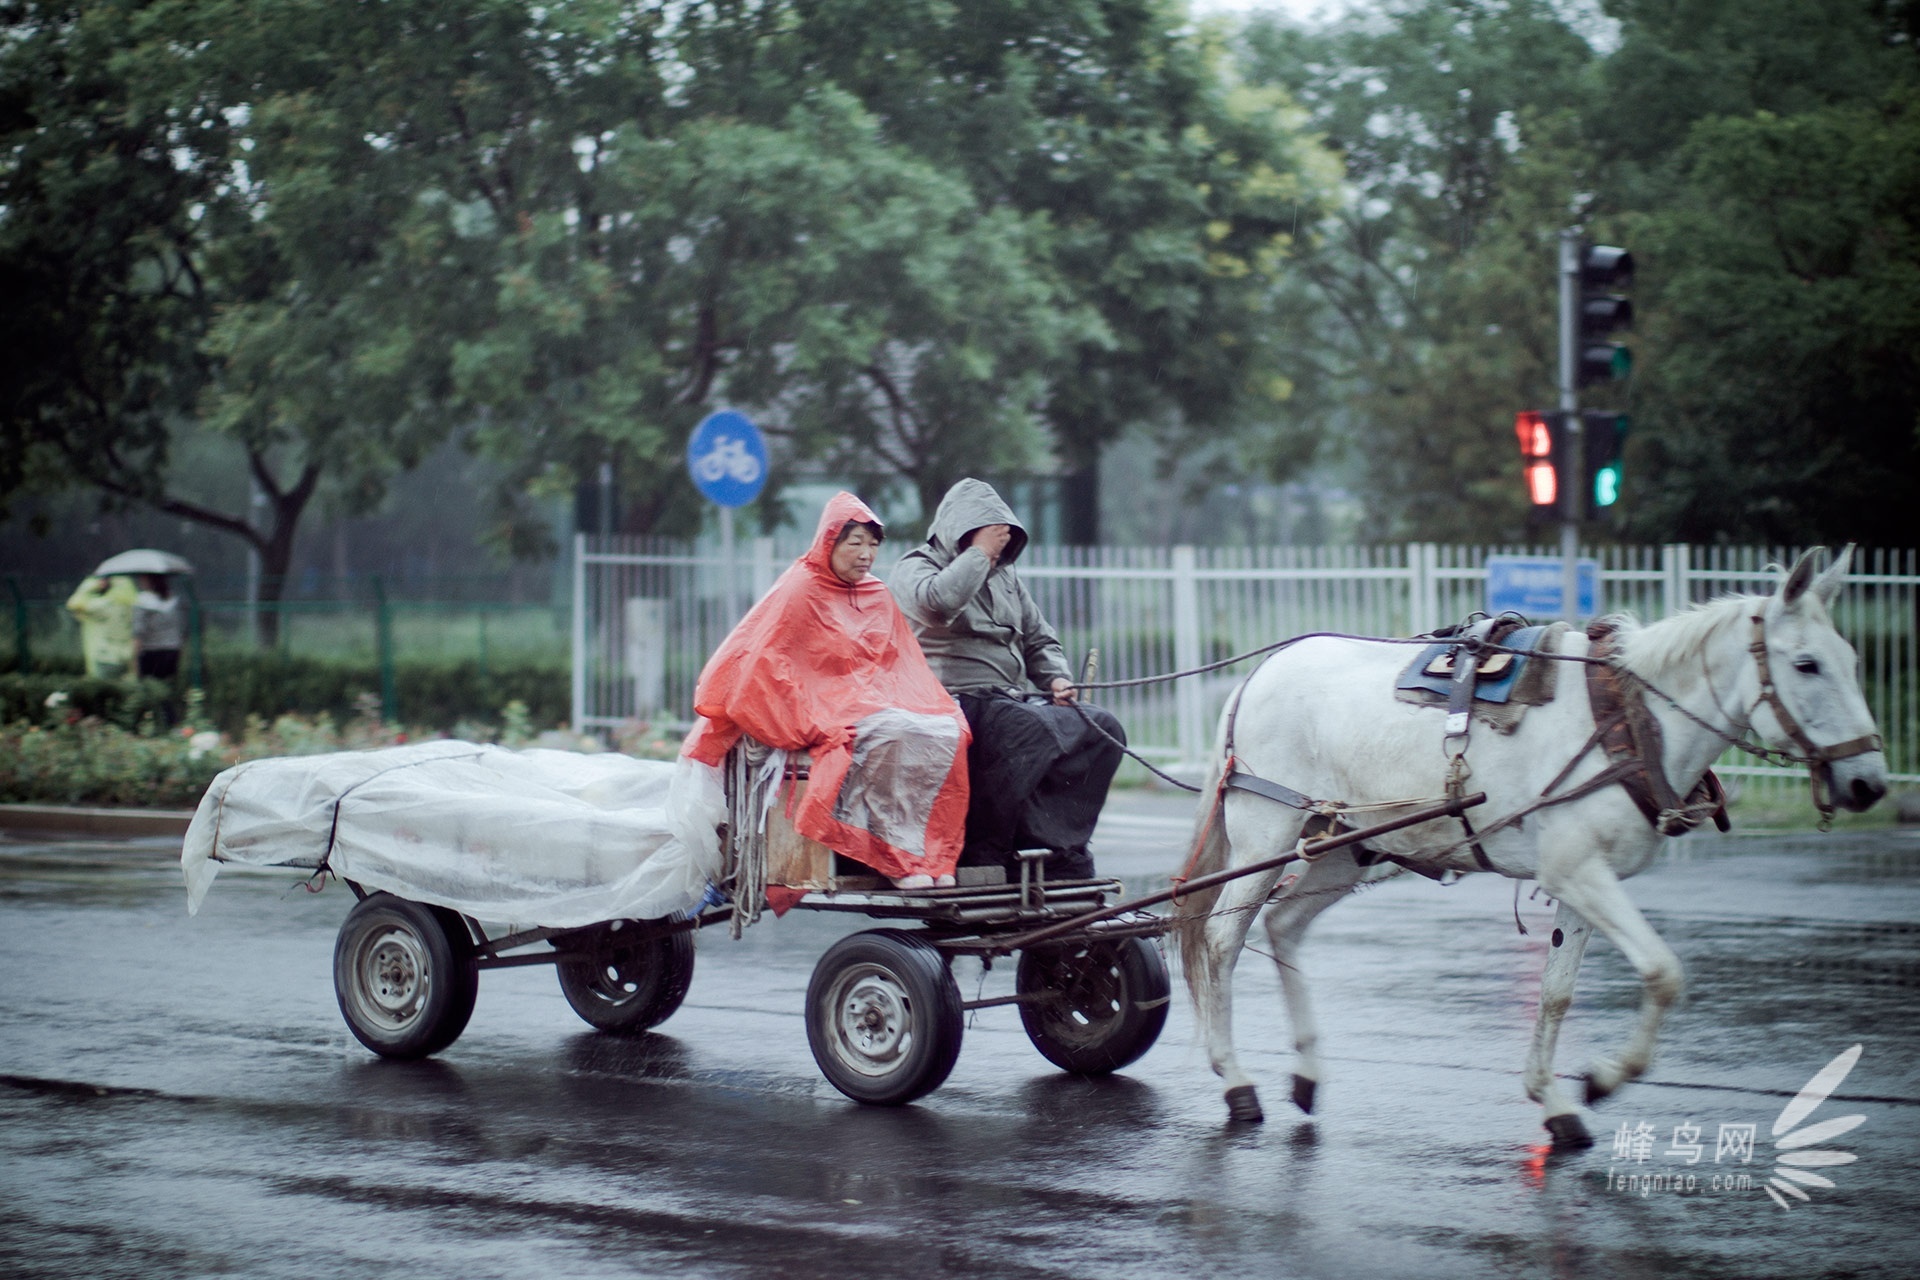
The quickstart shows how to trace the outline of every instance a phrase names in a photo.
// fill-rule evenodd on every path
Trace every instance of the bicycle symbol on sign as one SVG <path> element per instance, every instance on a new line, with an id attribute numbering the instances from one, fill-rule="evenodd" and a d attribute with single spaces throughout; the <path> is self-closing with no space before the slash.
<path id="1" fill-rule="evenodd" d="M 699 480 L 712 484 L 726 477 L 740 484 L 753 484 L 761 476 L 761 463 L 749 452 L 744 439 L 723 435 L 715 436 L 711 450 L 693 460 L 694 473 Z"/>

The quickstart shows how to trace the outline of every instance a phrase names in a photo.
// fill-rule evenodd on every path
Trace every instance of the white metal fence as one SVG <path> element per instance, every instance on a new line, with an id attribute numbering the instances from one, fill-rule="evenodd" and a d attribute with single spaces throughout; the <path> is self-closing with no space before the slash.
<path id="1" fill-rule="evenodd" d="M 1416 543 L 1370 547 L 1194 548 L 1030 547 L 1018 566 L 1076 666 L 1097 649 L 1099 680 L 1121 680 L 1192 668 L 1287 637 L 1317 630 L 1400 637 L 1418 634 L 1484 607 L 1486 557 L 1492 554 L 1554 554 L 1525 548 L 1475 548 Z M 700 667 L 744 609 L 802 549 L 804 540 L 756 539 L 740 546 L 729 563 L 716 548 L 677 540 L 580 536 L 576 543 L 573 599 L 573 723 L 578 732 L 615 728 L 635 720 L 684 724 Z M 1834 616 L 1860 654 L 1863 685 L 1884 737 L 1897 781 L 1920 782 L 1920 554 L 1911 550 L 1857 552 Z M 1792 548 L 1600 546 L 1585 553 L 1599 562 L 1599 612 L 1628 612 L 1650 621 L 1722 594 L 1773 590 L 1777 565 L 1792 562 Z M 1168 683 L 1102 693 L 1143 755 L 1186 763 L 1200 760 L 1225 697 L 1246 667 Z M 1721 772 L 1754 777 L 1797 775 L 1728 756 Z M 876 571 L 883 575 L 901 549 L 889 544 Z"/>

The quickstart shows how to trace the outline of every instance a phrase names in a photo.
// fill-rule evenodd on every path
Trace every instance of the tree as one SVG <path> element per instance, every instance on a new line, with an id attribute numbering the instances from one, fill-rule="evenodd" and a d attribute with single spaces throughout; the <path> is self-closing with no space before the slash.
<path id="1" fill-rule="evenodd" d="M 1068 339 L 1101 341 L 1098 321 L 1059 298 L 1044 268 L 1044 222 L 1014 209 L 983 209 L 966 185 L 886 143 L 870 116 L 829 85 L 799 85 L 772 118 L 753 119 L 754 69 L 728 42 L 765 11 L 717 6 L 734 24 L 684 20 L 669 40 L 658 7 L 626 4 L 468 6 L 421 0 L 374 6 L 347 24 L 322 0 L 217 0 L 147 5 L 127 1 L 68 13 L 51 4 L 19 11 L 5 62 L 8 143 L 3 262 L 22 304 L 7 313 L 24 350 L 50 358 L 10 367 L 1 476 L 8 485 L 78 483 L 225 529 L 261 551 L 266 598 L 278 596 L 300 516 L 323 482 L 361 504 L 378 500 L 387 479 L 452 435 L 509 462 L 511 483 L 496 498 L 501 541 L 530 548 L 524 493 L 616 462 L 627 484 L 630 528 L 683 527 L 696 508 L 676 461 L 686 431 L 718 396 L 765 408 L 798 449 L 885 464 L 932 493 L 959 471 L 1031 455 L 1042 368 Z M 270 506 L 269 527 L 182 498 L 167 482 L 173 444 L 190 429 L 237 439 Z"/>
<path id="2" fill-rule="evenodd" d="M 1251 22 L 1240 39 L 1244 74 L 1254 82 L 1279 84 L 1300 101 L 1345 167 L 1348 195 L 1306 236 L 1275 312 L 1288 320 L 1281 369 L 1297 389 L 1295 422 L 1268 445 L 1271 470 L 1281 476 L 1315 458 L 1350 472 L 1370 499 L 1367 531 L 1376 536 L 1485 540 L 1519 536 L 1527 511 L 1510 437 L 1513 411 L 1552 403 L 1555 369 L 1553 235 L 1588 210 L 1570 196 L 1595 189 L 1594 173 L 1574 120 L 1593 53 L 1550 4 L 1412 0 L 1379 15 L 1356 16 L 1314 32 L 1269 19 Z"/>
<path id="3" fill-rule="evenodd" d="M 1157 427 L 1186 444 L 1209 439 L 1249 418 L 1270 415 L 1292 388 L 1273 373 L 1274 284 L 1289 268 L 1296 230 L 1314 223 L 1337 175 L 1309 138 L 1285 93 L 1235 83 L 1217 40 L 1191 32 L 1183 6 L 1155 0 L 986 0 L 961 6 L 869 0 L 795 0 L 796 78 L 826 78 L 858 95 L 894 141 L 966 180 L 986 207 L 1015 209 L 1051 227 L 1042 258 L 1064 303 L 1090 309 L 1101 322 L 1071 335 L 1048 366 L 1044 414 L 1064 469 L 1089 477 L 1103 447 L 1129 426 Z M 1069 537 L 1093 541 L 1092 489 L 1083 485 Z"/>
<path id="4" fill-rule="evenodd" d="M 19 287 L 8 320 L 30 358 L 9 368 L 0 474 L 10 491 L 24 483 L 89 485 L 116 501 L 138 501 L 241 537 L 261 554 L 263 599 L 279 598 L 297 526 L 325 476 L 343 493 L 372 501 L 394 469 L 413 464 L 458 424 L 445 390 L 449 345 L 475 304 L 472 280 L 486 278 L 458 230 L 420 146 L 395 145 L 410 124 L 400 67 L 380 56 L 401 47 L 414 6 L 384 6 L 364 24 L 340 24 L 323 4 L 143 4 L 124 1 L 70 10 L 54 4 L 17 6 L 4 59 L 9 155 L 0 232 L 0 262 Z M 268 525 L 179 496 L 168 468 L 178 434 L 201 428 L 239 441 L 268 510 Z"/>
<path id="5" fill-rule="evenodd" d="M 1636 424 L 1646 422 L 1645 442 L 1632 459 L 1645 475 L 1635 526 L 1690 541 L 1854 539 L 1895 547 L 1920 543 L 1920 142 L 1920 84 L 1875 103 L 1824 107 L 1781 118 L 1765 113 L 1704 121 L 1692 128 L 1678 161 L 1680 197 L 1635 224 L 1648 249 L 1646 386 L 1636 399 Z"/>

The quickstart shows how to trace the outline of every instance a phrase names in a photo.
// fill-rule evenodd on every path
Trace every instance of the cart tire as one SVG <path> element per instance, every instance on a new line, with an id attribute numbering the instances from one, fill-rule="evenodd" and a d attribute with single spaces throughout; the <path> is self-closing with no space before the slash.
<path id="1" fill-rule="evenodd" d="M 945 959 L 937 950 L 910 934 L 875 929 L 843 938 L 827 951 L 815 966 L 806 997 L 806 1026 L 812 1054 L 827 1080 L 850 1099 L 874 1105 L 902 1105 L 933 1091 L 947 1079 L 957 1059 L 963 1033 L 962 997 Z"/>
<path id="2" fill-rule="evenodd" d="M 641 922 L 614 921 L 552 940 L 556 948 L 591 952 L 593 960 L 556 964 L 560 987 L 571 1008 L 586 1022 L 600 1031 L 616 1034 L 636 1034 L 662 1023 L 680 1007 L 689 989 L 694 970 L 695 944 L 691 930 L 630 940 L 629 936 Z"/>
<path id="3" fill-rule="evenodd" d="M 478 981 L 472 938 L 460 916 L 449 910 L 377 892 L 358 902 L 347 915 L 337 937 L 334 959 L 334 980 L 338 1004 L 352 1034 L 377 1055 L 397 1059 L 417 1059 L 437 1053 L 452 1044 L 465 1029 L 475 1005 Z"/>
<path id="4" fill-rule="evenodd" d="M 1132 937 L 1043 947 L 1022 951 L 1016 971 L 1016 991 L 1023 996 L 1038 995 L 1046 998 L 1019 1004 L 1022 1020 L 1031 1042 L 1047 1060 L 1065 1071 L 1083 1075 L 1106 1075 L 1135 1061 L 1153 1046 L 1165 1025 L 1170 999 L 1170 979 L 1159 949 L 1145 938 Z"/>

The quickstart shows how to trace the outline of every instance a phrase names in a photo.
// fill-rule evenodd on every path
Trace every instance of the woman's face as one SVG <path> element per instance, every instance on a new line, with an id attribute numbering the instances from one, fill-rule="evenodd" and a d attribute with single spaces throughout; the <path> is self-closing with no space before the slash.
<path id="1" fill-rule="evenodd" d="M 879 542 L 867 527 L 856 524 L 849 529 L 836 544 L 830 556 L 830 566 L 836 577 L 850 585 L 856 584 L 866 578 L 874 561 Z"/>

